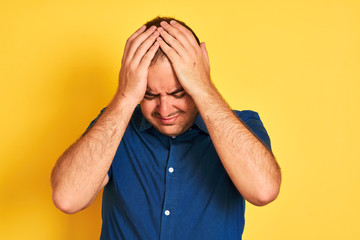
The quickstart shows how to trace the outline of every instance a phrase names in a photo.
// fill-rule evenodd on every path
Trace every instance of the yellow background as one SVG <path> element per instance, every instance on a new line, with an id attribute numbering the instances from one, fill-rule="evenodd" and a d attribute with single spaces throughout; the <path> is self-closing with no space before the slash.
<path id="1" fill-rule="evenodd" d="M 91 207 L 75 215 L 65 215 L 55 208 L 51 201 L 50 172 L 59 155 L 80 136 L 90 122 L 111 99 L 117 87 L 117 77 L 125 41 L 139 27 L 148 20 L 158 15 L 177 17 L 190 25 L 202 41 L 206 42 L 210 57 L 212 79 L 229 104 L 236 109 L 252 109 L 259 113 L 271 137 L 273 149 L 283 173 L 283 182 L 280 195 L 276 201 L 264 207 L 255 207 L 247 204 L 244 240 L 279 239 L 360 239 L 359 217 L 360 213 L 359 142 L 359 130 L 360 30 L 360 2 L 344 0 L 250 1 L 240 0 L 204 1 L 187 0 L 165 1 L 152 0 L 142 1 L 92 1 L 0 0 L 0 73 L 1 85 L 0 104 L 1 108 L 0 129 L 1 136 L 0 167 L 0 239 L 99 239 L 101 224 L 101 197 Z"/>

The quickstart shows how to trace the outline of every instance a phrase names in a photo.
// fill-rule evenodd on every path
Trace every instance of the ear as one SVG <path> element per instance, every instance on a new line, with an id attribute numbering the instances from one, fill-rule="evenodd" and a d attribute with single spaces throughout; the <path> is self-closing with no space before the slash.
<path id="1" fill-rule="evenodd" d="M 204 56 L 207 61 L 208 65 L 210 65 L 208 54 L 207 50 L 206 49 L 205 42 L 201 42 L 203 43 L 200 43 L 200 45 L 202 52 Z"/>

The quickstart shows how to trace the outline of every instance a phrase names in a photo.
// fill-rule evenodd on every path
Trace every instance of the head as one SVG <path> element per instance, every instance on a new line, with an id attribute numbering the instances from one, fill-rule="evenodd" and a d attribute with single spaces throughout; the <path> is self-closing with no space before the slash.
<path id="1" fill-rule="evenodd" d="M 165 21 L 169 24 L 171 20 L 176 20 L 177 22 L 185 27 L 191 31 L 195 38 L 198 44 L 200 45 L 200 42 L 194 31 L 183 22 L 172 17 L 159 17 L 159 16 L 145 23 L 147 29 L 148 28 L 152 26 L 160 27 L 160 23 L 163 21 Z M 158 48 L 157 52 L 156 52 L 154 57 L 151 62 L 150 66 L 151 66 L 157 62 L 158 60 L 162 60 L 165 58 L 167 58 L 166 54 L 160 49 L 162 48 Z"/>
<path id="2" fill-rule="evenodd" d="M 184 91 L 177 78 L 170 61 L 162 50 L 159 48 L 154 57 L 148 71 L 148 78 L 146 94 L 141 102 L 141 109 L 144 116 L 157 130 L 166 135 L 171 136 L 176 136 L 181 134 L 191 127 L 196 117 L 198 110 L 192 98 Z M 147 28 L 153 25 L 159 27 L 161 21 L 167 21 L 168 23 L 173 19 L 175 20 L 193 32 L 191 29 L 182 22 L 173 18 L 163 18 L 158 17 L 146 23 Z M 201 44 L 195 34 L 193 33 L 198 43 Z"/>

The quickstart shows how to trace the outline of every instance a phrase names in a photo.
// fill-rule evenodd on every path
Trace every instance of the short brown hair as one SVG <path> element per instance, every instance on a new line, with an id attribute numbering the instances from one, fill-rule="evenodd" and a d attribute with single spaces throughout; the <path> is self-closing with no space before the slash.
<path id="1" fill-rule="evenodd" d="M 192 29 L 183 22 L 172 17 L 162 17 L 158 16 L 144 24 L 146 25 L 146 28 L 148 28 L 154 25 L 154 26 L 158 27 L 162 26 L 159 24 L 163 21 L 167 21 L 165 22 L 170 23 L 171 20 L 174 20 L 185 27 L 191 31 L 195 38 L 198 44 L 200 45 L 200 42 L 198 38 Z M 157 60 L 161 59 L 165 57 L 167 58 L 166 54 L 164 53 L 160 47 L 159 47 L 152 60 L 150 65 L 152 65 L 157 62 Z"/>

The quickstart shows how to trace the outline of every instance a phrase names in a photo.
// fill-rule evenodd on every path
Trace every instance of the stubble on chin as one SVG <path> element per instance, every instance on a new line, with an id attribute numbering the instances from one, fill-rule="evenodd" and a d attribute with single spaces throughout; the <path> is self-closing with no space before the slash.
<path id="1" fill-rule="evenodd" d="M 193 125 L 198 112 L 195 112 L 188 121 L 176 124 L 161 124 L 161 126 L 170 127 L 168 128 L 175 127 L 176 127 L 177 124 L 179 126 L 171 132 L 165 132 L 158 128 L 160 127 L 153 125 L 158 131 L 165 135 L 170 136 L 178 136 L 184 133 L 185 132 Z"/>

